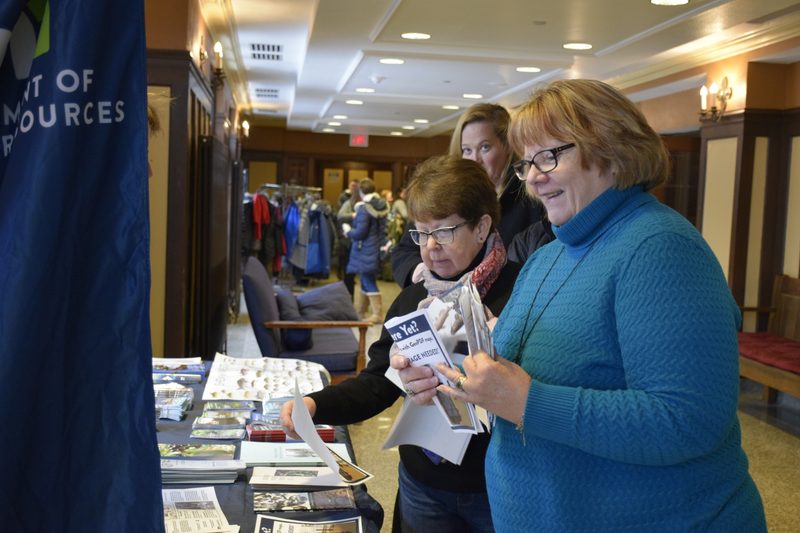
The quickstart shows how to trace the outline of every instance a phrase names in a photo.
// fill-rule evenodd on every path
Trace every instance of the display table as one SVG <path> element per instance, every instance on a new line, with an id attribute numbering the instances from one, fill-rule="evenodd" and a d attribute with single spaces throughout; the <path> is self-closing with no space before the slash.
<path id="1" fill-rule="evenodd" d="M 256 514 L 253 509 L 253 491 L 248 482 L 252 473 L 252 468 L 247 468 L 245 475 L 240 474 L 236 482 L 232 484 L 213 484 L 220 505 L 229 523 L 239 525 L 241 533 L 249 533 L 255 530 Z M 239 458 L 240 442 L 231 440 L 215 440 L 190 438 L 193 420 L 202 413 L 204 403 L 201 399 L 204 383 L 191 385 L 195 395 L 193 406 L 184 420 L 178 422 L 166 419 L 157 420 L 158 443 L 191 443 L 236 444 L 235 458 Z M 384 512 L 379 503 L 369 495 L 364 485 L 357 485 L 353 489 L 358 511 L 362 516 L 365 532 L 378 533 L 383 522 Z M 292 519 L 299 520 L 314 518 L 335 519 L 353 515 L 351 511 L 326 511 L 322 512 L 298 511 L 270 513 Z M 346 427 L 336 427 L 336 441 L 345 443 L 353 461 L 357 461 L 353 451 L 348 432 Z M 169 484 L 162 487 L 175 489 L 204 486 L 209 484 Z"/>

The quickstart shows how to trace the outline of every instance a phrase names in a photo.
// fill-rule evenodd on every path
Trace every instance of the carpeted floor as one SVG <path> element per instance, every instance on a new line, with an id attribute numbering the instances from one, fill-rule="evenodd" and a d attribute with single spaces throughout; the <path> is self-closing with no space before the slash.
<path id="1" fill-rule="evenodd" d="M 743 445 L 750 461 L 750 471 L 762 495 L 770 533 L 795 533 L 800 531 L 800 402 L 795 398 L 783 398 L 776 406 L 766 406 L 760 399 L 758 385 L 744 383 L 740 402 L 740 418 L 743 436 Z M 401 404 L 399 400 L 394 406 L 377 417 L 349 427 L 358 463 L 376 477 L 368 486 L 368 491 L 384 507 L 385 515 L 383 531 L 391 531 L 394 504 L 397 487 L 397 474 L 398 454 L 397 449 L 382 450 L 382 445 Z M 246 307 L 242 301 L 240 314 L 236 323 L 228 326 L 228 355 L 244 357 L 261 357 L 246 312 Z M 395 283 L 379 282 L 386 308 L 399 291 Z M 380 335 L 380 326 L 374 326 L 369 330 L 368 345 Z"/>

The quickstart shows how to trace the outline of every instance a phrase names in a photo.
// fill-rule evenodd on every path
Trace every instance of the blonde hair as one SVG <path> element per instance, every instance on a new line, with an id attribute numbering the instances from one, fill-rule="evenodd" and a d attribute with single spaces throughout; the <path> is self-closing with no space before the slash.
<path id="1" fill-rule="evenodd" d="M 510 114 L 504 107 L 496 104 L 486 103 L 479 103 L 471 106 L 465 110 L 459 118 L 452 135 L 450 143 L 449 154 L 455 156 L 462 156 L 462 132 L 465 126 L 471 123 L 480 122 L 485 122 L 491 125 L 494 133 L 504 146 L 508 147 L 508 132 L 510 120 Z"/>
<path id="2" fill-rule="evenodd" d="M 661 139 L 648 123 L 638 107 L 619 91 L 607 84 L 596 80 L 558 80 L 534 92 L 526 103 L 514 111 L 509 133 L 509 142 L 519 153 L 523 153 L 525 145 L 537 144 L 542 139 L 547 138 L 576 143 L 584 169 L 594 165 L 602 172 L 609 172 L 614 176 L 616 188 L 625 189 L 640 183 L 647 191 L 666 180 L 669 170 L 669 155 Z"/>

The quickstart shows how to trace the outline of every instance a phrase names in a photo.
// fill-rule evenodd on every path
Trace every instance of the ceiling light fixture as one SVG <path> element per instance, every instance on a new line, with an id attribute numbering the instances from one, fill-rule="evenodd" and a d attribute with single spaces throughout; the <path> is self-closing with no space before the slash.
<path id="1" fill-rule="evenodd" d="M 414 130 L 416 129 L 415 126 L 410 125 L 409 125 L 402 126 L 402 129 L 409 130 Z"/>
<path id="2" fill-rule="evenodd" d="M 364 101 L 352 99 L 350 100 L 346 100 L 346 102 L 344 103 L 351 105 L 362 105 Z"/>
<path id="3" fill-rule="evenodd" d="M 564 43 L 563 47 L 564 49 L 575 50 L 587 50 L 592 49 L 592 45 L 588 43 L 574 42 Z"/>
<path id="4" fill-rule="evenodd" d="M 398 131 L 392 131 L 390 134 L 390 135 L 395 136 L 402 136 L 403 134 L 402 132 Z"/>
<path id="5" fill-rule="evenodd" d="M 483 95 L 478 93 L 464 93 L 461 97 L 468 99 L 479 99 L 483 98 Z"/>
<path id="6" fill-rule="evenodd" d="M 522 66 L 515 69 L 517 72 L 524 73 L 536 73 L 541 72 L 541 69 L 537 67 L 528 67 Z"/>
<path id="7" fill-rule="evenodd" d="M 401 38 L 409 40 L 427 40 L 431 38 L 431 35 L 426 33 L 409 32 L 401 34 Z"/>
<path id="8" fill-rule="evenodd" d="M 689 0 L 650 0 L 651 4 L 661 6 L 675 6 L 684 5 L 688 4 Z"/>
<path id="9" fill-rule="evenodd" d="M 426 119 L 414 119 L 414 122 L 418 124 L 428 124 L 430 120 Z"/>
<path id="10" fill-rule="evenodd" d="M 449 110 L 456 110 L 460 109 L 460 107 L 456 105 L 444 105 L 443 104 L 442 109 Z"/>
<path id="11" fill-rule="evenodd" d="M 330 122 L 328 122 L 328 126 L 341 126 L 341 124 L 340 122 L 332 121 Z"/>
<path id="12" fill-rule="evenodd" d="M 383 58 L 378 61 L 382 64 L 391 65 L 400 65 L 404 64 L 405 61 L 401 59 L 395 58 Z"/>
<path id="13" fill-rule="evenodd" d="M 332 133 L 336 132 L 336 130 L 332 128 L 324 128 L 322 131 L 326 133 Z"/>
<path id="14" fill-rule="evenodd" d="M 361 93 L 374 93 L 376 89 L 370 88 L 361 87 L 356 89 L 356 92 Z"/>
<path id="15" fill-rule="evenodd" d="M 346 115 L 334 115 L 333 118 L 337 120 L 345 120 L 349 117 Z"/>

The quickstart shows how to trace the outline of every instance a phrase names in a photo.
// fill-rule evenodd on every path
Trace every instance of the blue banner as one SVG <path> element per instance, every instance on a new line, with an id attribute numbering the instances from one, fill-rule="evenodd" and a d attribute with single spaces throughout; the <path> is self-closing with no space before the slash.
<path id="1" fill-rule="evenodd" d="M 145 38 L 143 1 L 113 2 L 106 0 L 3 0 L 0 4 L 0 429 L 0 526 L 5 531 L 163 531 L 159 461 L 156 439 L 149 325 L 149 253 Z"/>

